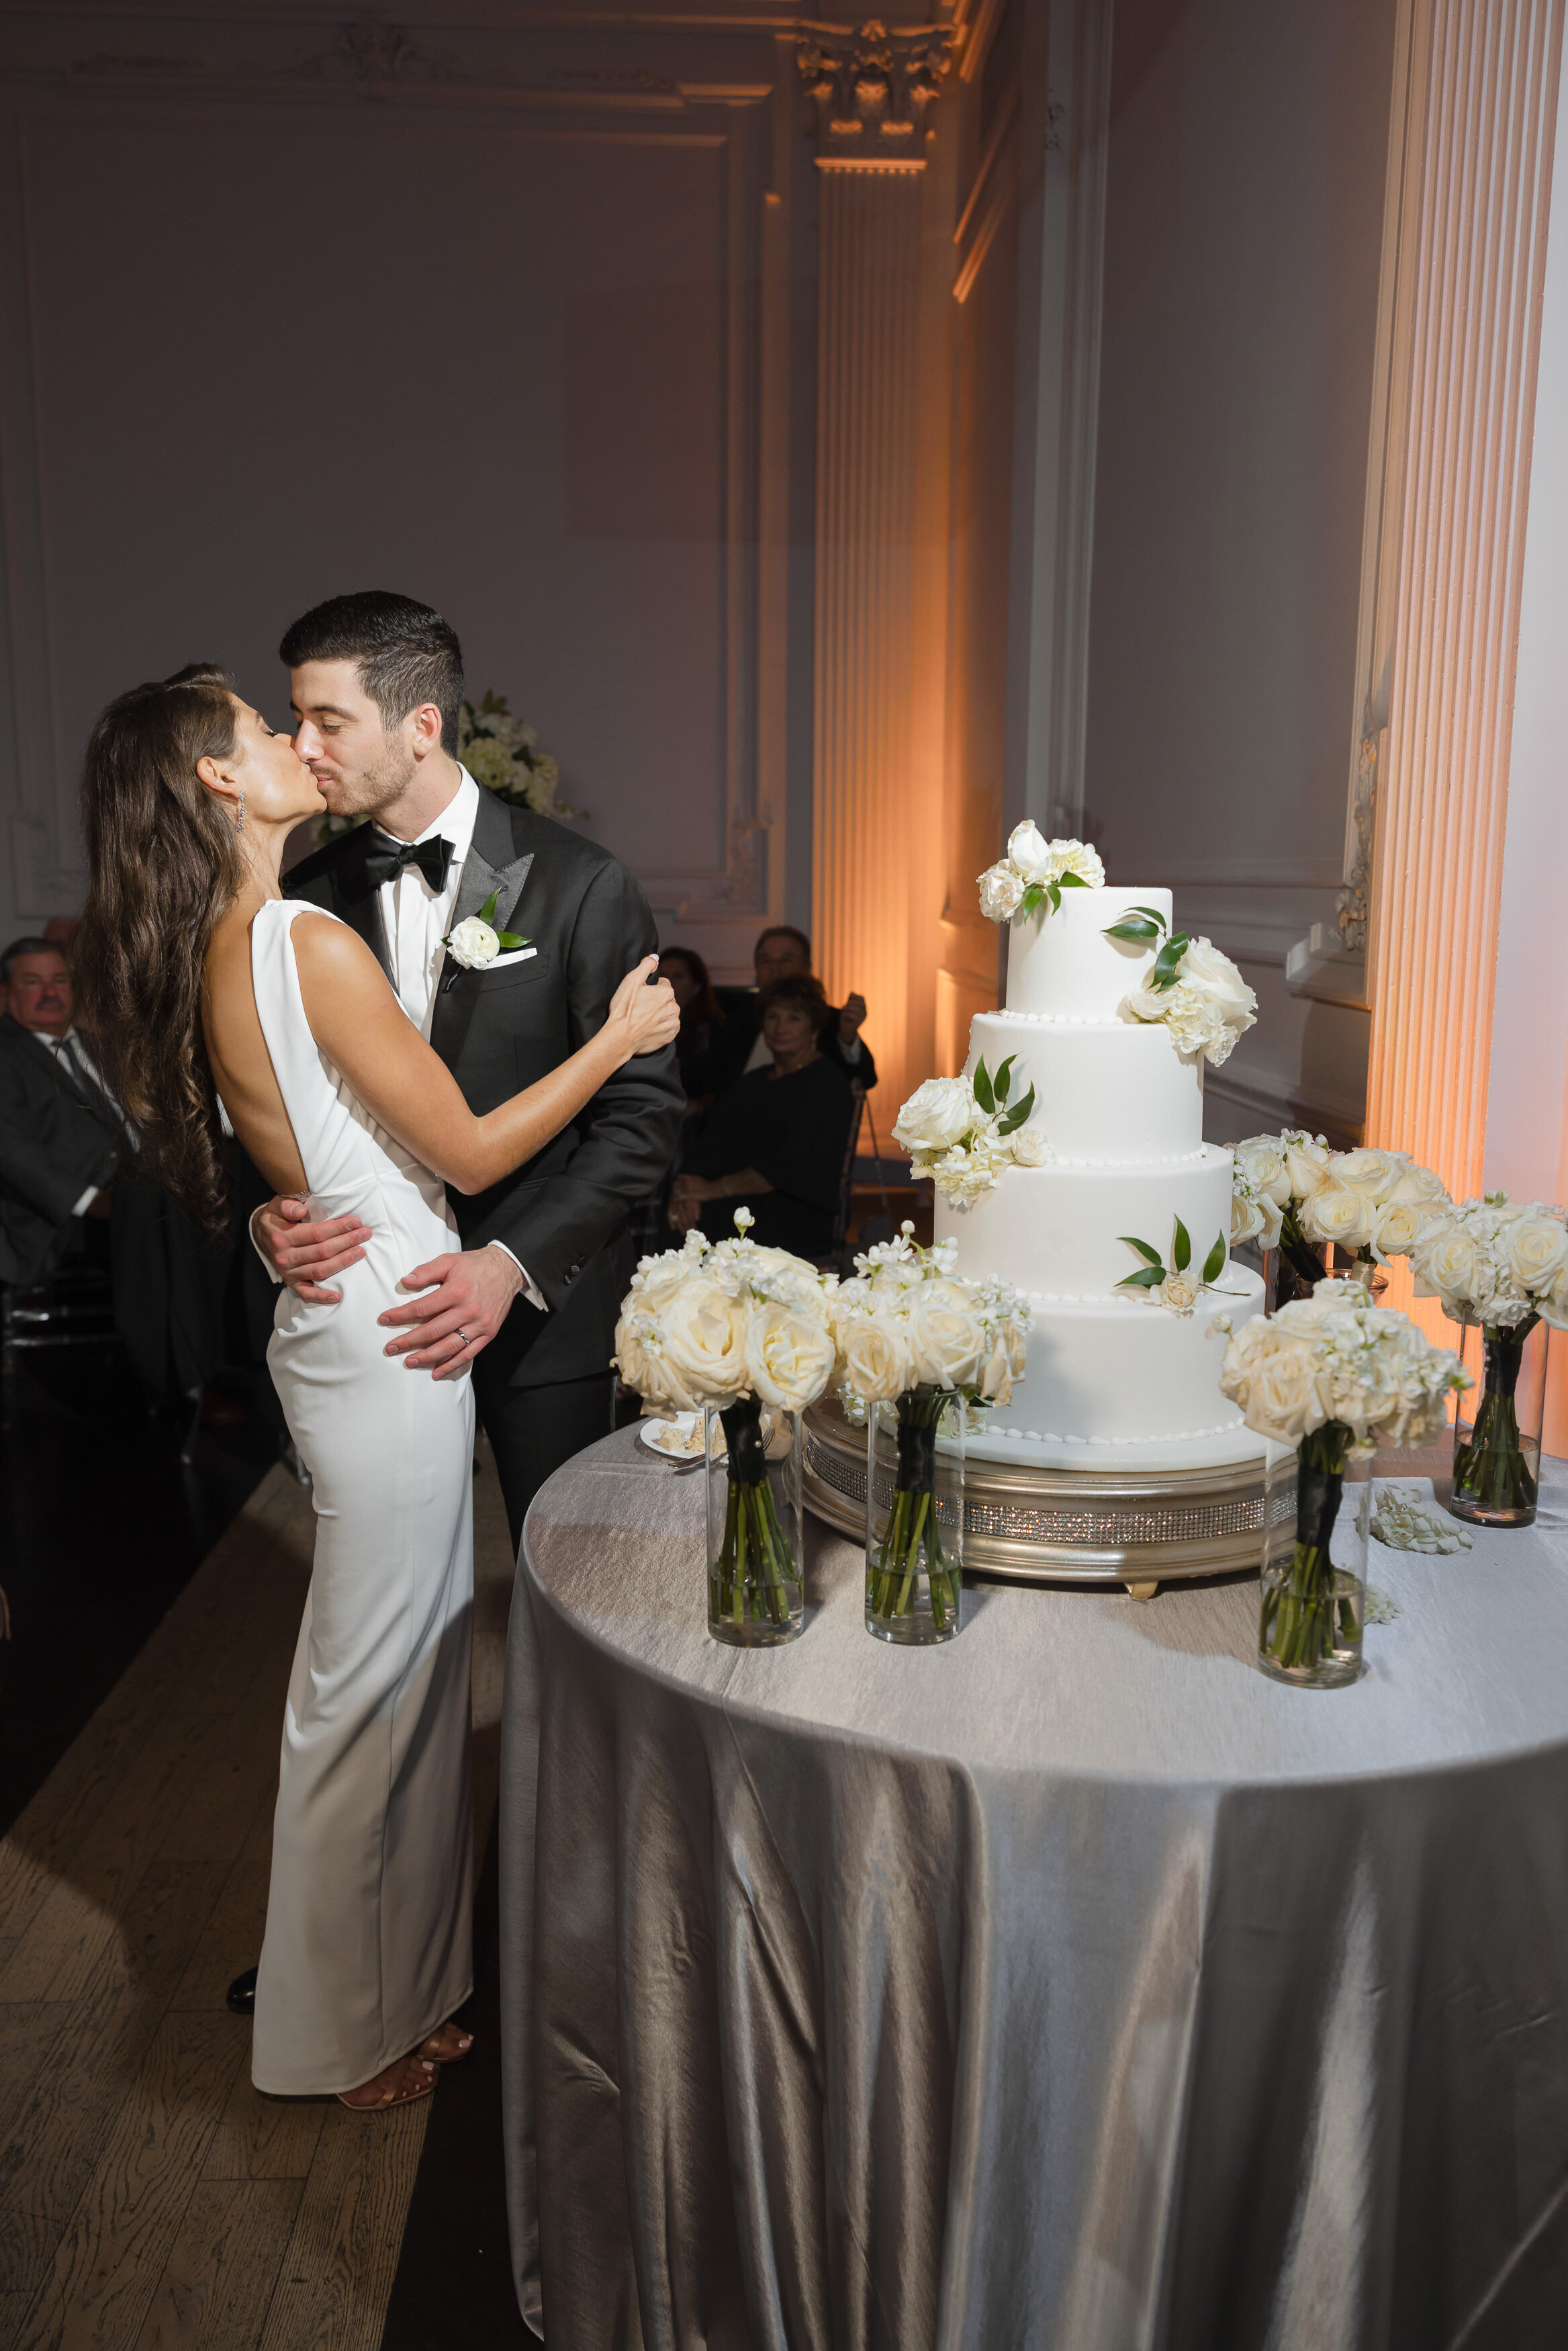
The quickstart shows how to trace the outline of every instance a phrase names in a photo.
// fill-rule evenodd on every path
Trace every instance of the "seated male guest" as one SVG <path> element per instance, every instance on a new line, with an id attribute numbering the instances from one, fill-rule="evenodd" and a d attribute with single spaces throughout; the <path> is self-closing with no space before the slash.
<path id="1" fill-rule="evenodd" d="M 761 1033 L 762 995 L 773 982 L 787 977 L 811 976 L 811 946 L 806 935 L 788 925 L 764 929 L 753 949 L 756 991 L 724 991 L 729 1000 L 726 1021 L 708 1051 L 692 1057 L 691 1091 L 699 1095 L 722 1095 L 745 1073 L 768 1067 L 771 1059 Z M 829 1007 L 818 986 L 821 1054 L 867 1092 L 877 1082 L 874 1061 L 859 1032 L 867 1013 L 864 998 L 851 994 L 842 1008 Z"/>
<path id="2" fill-rule="evenodd" d="M 121 1120 L 104 1094 L 95 1064 L 73 1024 L 73 997 L 68 966 L 60 946 L 37 936 L 16 940 L 0 957 L 0 1280 L 21 1286 L 41 1281 L 63 1262 L 90 1251 L 107 1260 L 111 1188 L 123 1151 Z"/>
<path id="3" fill-rule="evenodd" d="M 768 1067 L 749 1071 L 716 1102 L 706 1127 L 672 1189 L 669 1216 L 674 1228 L 683 1233 L 698 1223 L 711 1240 L 732 1237 L 734 1209 L 744 1204 L 753 1214 L 751 1238 L 813 1259 L 831 1250 L 845 1155 L 854 1111 L 854 1094 L 839 1063 L 819 1050 L 826 1002 L 819 981 L 799 971 L 774 981 L 760 995 L 762 1031 L 769 1057 Z"/>

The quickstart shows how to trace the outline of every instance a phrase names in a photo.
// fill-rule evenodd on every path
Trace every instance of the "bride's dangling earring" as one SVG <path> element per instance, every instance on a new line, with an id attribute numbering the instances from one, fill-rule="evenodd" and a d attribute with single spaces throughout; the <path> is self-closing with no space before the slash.
<path id="1" fill-rule="evenodd" d="M 243 833 L 244 827 L 244 816 L 245 805 L 244 795 L 242 789 L 237 796 L 237 810 L 234 828 L 236 834 Z"/>

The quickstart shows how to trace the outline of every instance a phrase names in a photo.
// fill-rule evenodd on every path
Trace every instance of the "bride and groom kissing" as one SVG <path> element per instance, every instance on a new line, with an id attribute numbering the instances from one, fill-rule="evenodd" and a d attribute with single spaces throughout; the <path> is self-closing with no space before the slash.
<path id="1" fill-rule="evenodd" d="M 318 1514 L 314 1571 L 286 1698 L 266 1929 L 255 1982 L 253 2079 L 275 2095 L 334 2095 L 372 2111 L 422 2095 L 469 2043 L 449 2021 L 471 1990 L 472 1848 L 467 1819 L 474 1405 L 491 1440 L 515 1544 L 531 1496 L 555 1467 L 608 1429 L 617 1280 L 611 1245 L 628 1209 L 656 1189 L 672 1156 L 683 1104 L 672 1049 L 679 1018 L 667 983 L 656 982 L 654 925 L 638 883 L 607 851 L 478 787 L 453 753 L 464 681 L 458 636 L 438 612 L 401 596 L 374 590 L 320 604 L 286 632 L 295 733 L 275 733 L 216 668 L 201 664 L 121 695 L 97 721 L 86 758 L 83 808 L 91 877 L 78 960 L 89 1016 L 152 1175 L 211 1225 L 225 1218 L 223 1114 L 271 1195 L 251 1216 L 252 1238 L 281 1283 L 268 1361 Z M 493 900 L 493 921 L 524 944 L 472 968 L 446 952 L 453 929 Z M 323 808 L 368 820 L 279 876 L 288 833 Z"/>

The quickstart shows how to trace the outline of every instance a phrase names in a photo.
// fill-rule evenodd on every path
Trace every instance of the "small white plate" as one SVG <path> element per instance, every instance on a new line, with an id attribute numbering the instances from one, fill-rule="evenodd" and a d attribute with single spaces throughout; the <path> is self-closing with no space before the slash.
<path id="1" fill-rule="evenodd" d="M 668 1461 L 689 1465 L 700 1464 L 702 1458 L 702 1413 L 686 1411 L 668 1419 L 649 1418 L 639 1425 L 639 1442 L 644 1448 Z"/>

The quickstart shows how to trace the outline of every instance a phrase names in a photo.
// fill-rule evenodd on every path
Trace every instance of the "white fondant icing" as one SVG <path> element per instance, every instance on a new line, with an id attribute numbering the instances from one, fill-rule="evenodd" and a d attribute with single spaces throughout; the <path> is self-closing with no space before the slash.
<path id="1" fill-rule="evenodd" d="M 1019 1102 L 1033 1083 L 1036 1096 L 1029 1123 L 1059 1155 L 1110 1164 L 1193 1157 L 1202 1143 L 1201 1062 L 1181 1057 L 1164 1024 L 1100 1024 L 1069 1027 L 1022 1026 L 1007 1013 L 981 1013 L 972 1020 L 968 1075 L 982 1056 L 992 1076 L 1010 1055 L 1015 1056 L 1009 1099 Z"/>
<path id="2" fill-rule="evenodd" d="M 1122 1278 L 1145 1262 L 1122 1237 L 1129 1234 L 1147 1241 L 1171 1265 L 1175 1218 L 1179 1216 L 1190 1238 L 1193 1272 L 1199 1270 L 1214 1241 L 1229 1234 L 1232 1155 L 1217 1146 L 1204 1146 L 1189 1160 L 1172 1165 L 1051 1165 L 1006 1171 L 994 1188 L 961 1210 L 939 1201 L 938 1237 L 958 1237 L 961 1270 L 969 1279 L 997 1275 L 1047 1299 L 1111 1301 Z"/>
<path id="3" fill-rule="evenodd" d="M 1168 927 L 1173 905 L 1169 890 L 1107 887 L 1095 890 L 1064 889 L 1059 909 L 1044 908 L 1033 917 L 1010 925 L 1006 1000 L 1009 1011 L 1092 1020 L 1115 1020 L 1120 998 L 1137 986 L 1158 953 L 1159 941 L 1142 945 L 1106 938 L 1103 933 L 1139 904 L 1158 909 Z"/>

